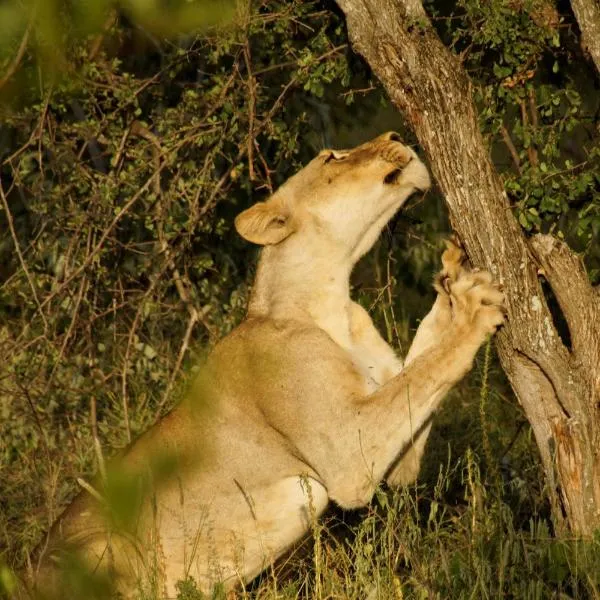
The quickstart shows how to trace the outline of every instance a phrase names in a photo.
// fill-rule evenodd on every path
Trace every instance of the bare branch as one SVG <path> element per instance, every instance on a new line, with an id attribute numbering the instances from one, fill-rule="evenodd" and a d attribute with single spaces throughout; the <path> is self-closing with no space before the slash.
<path id="1" fill-rule="evenodd" d="M 514 165 L 519 175 L 521 174 L 520 160 L 518 152 L 512 140 L 508 131 L 503 124 L 500 129 L 500 132 L 504 142 L 511 155 Z"/>
<path id="2" fill-rule="evenodd" d="M 40 311 L 59 293 L 65 288 L 87 268 L 102 249 L 106 240 L 119 222 L 128 212 L 135 203 L 147 192 L 149 187 L 153 183 L 156 173 L 152 173 L 138 191 L 126 202 L 121 210 L 117 213 L 103 233 L 99 240 L 94 247 L 88 254 L 84 262 L 68 277 L 64 280 L 59 288 L 45 298 L 40 307 Z M 167 165 L 163 163 L 160 168 L 161 171 Z"/>

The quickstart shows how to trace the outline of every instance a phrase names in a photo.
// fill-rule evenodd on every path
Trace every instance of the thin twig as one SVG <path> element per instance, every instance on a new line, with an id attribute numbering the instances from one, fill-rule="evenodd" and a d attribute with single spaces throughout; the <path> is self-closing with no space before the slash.
<path id="1" fill-rule="evenodd" d="M 44 450 L 48 463 L 49 468 L 51 468 L 52 464 L 51 456 L 46 433 L 43 428 L 28 389 L 17 379 L 17 384 L 21 390 L 26 399 L 32 413 L 38 429 L 40 434 L 40 437 L 43 443 Z"/>
<path id="2" fill-rule="evenodd" d="M 148 189 L 153 182 L 156 174 L 152 173 L 138 191 L 123 207 L 115 216 L 103 233 L 99 240 L 81 265 L 68 277 L 63 281 L 60 287 L 51 294 L 41 303 L 40 310 L 44 307 L 74 279 L 80 275 L 91 263 L 102 248 L 104 243 L 114 228 L 121 219 Z M 160 169 L 165 168 L 166 164 L 162 164 Z"/>
<path id="3" fill-rule="evenodd" d="M 116 152 L 114 156 L 111 160 L 111 165 L 114 170 L 114 176 L 116 179 L 119 175 L 121 169 L 122 157 L 125 150 L 125 146 L 128 138 L 131 132 L 131 126 L 126 128 L 122 136 L 118 147 Z"/>
<path id="4" fill-rule="evenodd" d="M 273 194 L 274 188 L 271 176 L 272 171 L 269 166 L 265 159 L 263 154 L 260 149 L 260 147 L 255 138 L 254 142 L 258 157 L 262 165 L 265 176 L 265 180 L 263 186 L 266 186 L 270 194 Z"/>
<path id="5" fill-rule="evenodd" d="M 246 83 L 248 91 L 248 108 L 249 112 L 248 119 L 248 145 L 247 150 L 249 170 L 249 175 L 250 181 L 255 181 L 256 177 L 254 170 L 254 143 L 255 139 L 254 128 L 255 118 L 256 96 L 255 90 L 256 86 L 256 81 L 252 71 L 250 49 L 248 40 L 247 40 L 243 52 L 247 75 L 247 79 Z"/>
<path id="6" fill-rule="evenodd" d="M 45 331 L 48 331 L 48 324 L 44 313 L 42 309 L 43 305 L 41 304 L 36 291 L 35 285 L 24 260 L 14 226 L 12 215 L 5 195 L 1 175 L 0 177 L 0 197 L 5 211 L 8 224 L 14 246 L 22 268 L 29 283 L 34 299 L 39 311 L 44 324 Z"/>
<path id="7" fill-rule="evenodd" d="M 503 124 L 500 129 L 501 134 L 504 142 L 511 155 L 514 165 L 519 175 L 522 174 L 519 155 L 517 150 L 513 143 L 508 131 Z"/>
<path id="8" fill-rule="evenodd" d="M 76 301 L 71 320 L 67 331 L 64 337 L 57 357 L 54 362 L 54 366 L 46 383 L 44 391 L 42 395 L 46 396 L 52 384 L 55 375 L 58 369 L 65 352 L 69 340 L 73 332 L 83 296 L 85 288 L 87 284 L 87 278 L 83 277 L 77 295 Z"/>
<path id="9" fill-rule="evenodd" d="M 44 104 L 41 117 L 38 122 L 36 128 L 32 132 L 26 142 L 5 159 L 2 161 L 2 166 L 12 163 L 12 161 L 24 152 L 37 140 L 38 144 L 42 133 L 43 126 L 46 116 L 52 91 L 49 90 L 44 101 Z M 40 168 L 38 164 L 38 169 Z"/>
<path id="10" fill-rule="evenodd" d="M 174 281 L 179 297 L 186 307 L 190 316 L 186 330 L 175 365 L 170 376 L 168 383 L 162 398 L 158 405 L 159 414 L 170 396 L 176 377 L 188 348 L 194 325 L 200 320 L 212 335 L 213 332 L 203 318 L 207 311 L 208 307 L 200 314 L 194 305 L 187 287 L 183 283 L 181 275 L 173 257 L 165 235 L 163 225 L 164 221 L 163 208 L 163 196 L 160 181 L 160 158 L 164 154 L 159 138 L 140 124 L 139 124 L 132 128 L 132 133 L 150 141 L 152 145 L 153 155 L 156 170 L 155 191 L 158 199 L 157 206 L 157 230 L 161 252 L 166 256 L 166 263 L 173 272 Z"/>
<path id="11" fill-rule="evenodd" d="M 155 289 L 166 269 L 166 263 L 153 280 L 141 299 L 138 303 L 138 307 L 136 311 L 132 325 L 130 329 L 121 372 L 121 392 L 125 423 L 128 440 L 130 443 L 132 438 L 130 429 L 128 411 L 127 373 L 131 349 L 140 318 L 147 299 Z"/>
<path id="12" fill-rule="evenodd" d="M 392 250 L 390 249 L 387 255 L 386 268 L 388 301 L 390 311 L 395 335 L 399 350 L 403 355 L 402 346 L 402 342 L 399 333 L 395 316 L 393 305 L 393 287 L 394 281 L 391 275 L 390 267 Z"/>
<path id="13" fill-rule="evenodd" d="M 379 292 L 377 297 L 373 302 L 369 310 L 370 313 L 383 297 L 391 283 L 390 279 L 384 284 L 381 270 L 380 255 L 382 244 L 378 243 L 375 249 L 374 261 L 375 271 L 375 277 Z M 393 342 L 392 327 L 388 313 L 385 304 L 381 304 L 381 311 L 384 318 L 387 342 L 391 345 Z"/>
<path id="14" fill-rule="evenodd" d="M 529 106 L 532 121 L 532 125 L 536 130 L 538 126 L 538 112 L 536 102 L 535 91 L 533 87 L 530 87 L 528 92 Z"/>
<path id="15" fill-rule="evenodd" d="M 527 149 L 529 161 L 531 166 L 537 167 L 538 163 L 538 156 L 537 151 L 534 146 L 531 140 Z M 519 102 L 521 114 L 523 130 L 526 130 L 530 127 L 528 114 L 527 109 L 525 102 L 523 100 Z"/>
<path id="16" fill-rule="evenodd" d="M 160 414 L 164 406 L 169 398 L 177 375 L 189 346 L 189 343 L 193 329 L 200 316 L 197 310 L 194 307 L 190 314 L 190 316 L 186 330 L 178 355 L 175 366 L 172 371 L 166 388 L 162 398 L 157 407 L 157 414 Z"/>
<path id="17" fill-rule="evenodd" d="M 300 74 L 311 68 L 317 63 L 347 47 L 347 45 L 343 44 L 335 47 L 316 58 L 311 63 L 304 66 L 296 73 L 284 87 L 266 115 L 254 130 L 254 138 L 256 138 L 263 129 L 271 122 L 274 115 L 280 108 L 290 89 L 297 84 L 300 78 Z M 230 173 L 226 171 L 213 187 L 211 194 L 198 214 L 199 219 L 205 215 L 213 206 L 215 200 L 230 177 Z M 241 145 L 237 155 L 233 162 L 236 163 L 244 156 L 248 149 L 248 136 Z"/>
<path id="18" fill-rule="evenodd" d="M 32 27 L 33 19 L 30 20 L 25 31 L 16 55 L 14 59 L 5 73 L 0 80 L 0 89 L 2 89 L 18 69 L 27 48 Z"/>
<path id="19" fill-rule="evenodd" d="M 351 95 L 359 94 L 364 95 L 368 94 L 368 93 L 377 89 L 377 87 L 373 85 L 363 88 L 361 88 L 351 89 L 341 94 L 341 96 L 345 98 Z"/>
<path id="20" fill-rule="evenodd" d="M 165 155 L 158 137 L 138 122 L 134 122 L 131 128 L 132 134 L 138 135 L 152 143 L 153 157 L 156 171 L 155 188 L 155 193 L 158 199 L 157 206 L 157 217 L 156 221 L 160 247 L 161 252 L 165 254 L 168 265 L 173 272 L 175 286 L 182 301 L 191 315 L 198 319 L 199 315 L 193 304 L 188 290 L 183 283 L 181 275 L 176 265 L 169 245 L 164 232 L 163 196 L 160 179 L 160 157 Z M 213 333 L 205 322 L 204 324 L 212 335 Z"/>
<path id="21" fill-rule="evenodd" d="M 524 419 L 519 422 L 517 427 L 511 439 L 504 450 L 500 455 L 500 457 L 497 462 L 501 465 L 503 460 L 515 444 L 527 421 L 528 420 Z"/>

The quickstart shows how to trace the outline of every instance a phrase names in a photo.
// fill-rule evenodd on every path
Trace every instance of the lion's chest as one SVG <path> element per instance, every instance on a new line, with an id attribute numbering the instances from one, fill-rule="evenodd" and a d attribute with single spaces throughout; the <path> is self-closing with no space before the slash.
<path id="1" fill-rule="evenodd" d="M 332 311 L 327 314 L 327 318 L 321 318 L 318 322 L 319 327 L 328 333 L 335 343 L 344 350 L 349 359 L 364 379 L 364 390 L 367 395 L 377 390 L 399 372 L 402 368 L 402 362 L 398 359 L 393 351 L 376 333 L 356 339 L 352 334 L 347 311 Z"/>

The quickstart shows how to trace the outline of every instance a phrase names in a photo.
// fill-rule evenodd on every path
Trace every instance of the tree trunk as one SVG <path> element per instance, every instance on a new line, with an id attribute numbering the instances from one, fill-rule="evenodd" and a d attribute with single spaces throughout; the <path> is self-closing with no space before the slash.
<path id="1" fill-rule="evenodd" d="M 571 5 L 581 32 L 581 46 L 584 51 L 590 55 L 595 65 L 598 72 L 600 73 L 600 4 L 598 0 L 571 0 Z"/>
<path id="2" fill-rule="evenodd" d="M 543 463 L 555 524 L 560 531 L 566 524 L 573 532 L 587 536 L 600 526 L 600 302 L 590 285 L 582 264 L 565 245 L 546 235 L 527 240 L 513 215 L 501 181 L 492 164 L 479 127 L 469 79 L 457 58 L 442 45 L 419 0 L 336 0 L 346 17 L 350 39 L 356 52 L 362 54 L 387 91 L 391 99 L 412 126 L 429 159 L 434 177 L 445 195 L 452 223 L 473 265 L 488 269 L 503 284 L 507 297 L 508 320 L 496 338 L 501 363 L 533 429 Z M 570 330 L 571 348 L 566 348 L 556 331 L 538 276 L 545 277 L 558 300 Z"/>

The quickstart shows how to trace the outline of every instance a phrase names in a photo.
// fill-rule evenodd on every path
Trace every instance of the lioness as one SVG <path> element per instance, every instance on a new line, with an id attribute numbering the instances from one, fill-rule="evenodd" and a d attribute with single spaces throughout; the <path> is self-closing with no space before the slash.
<path id="1" fill-rule="evenodd" d="M 384 478 L 396 485 L 415 479 L 431 416 L 448 390 L 469 370 L 479 345 L 503 322 L 503 295 L 487 273 L 466 270 L 461 250 L 451 244 L 443 256 L 435 304 L 419 328 L 404 364 L 378 333 L 366 311 L 349 297 L 349 277 L 355 263 L 372 247 L 384 226 L 412 193 L 430 187 L 428 171 L 413 150 L 402 144 L 397 134 L 387 133 L 350 151 L 324 150 L 268 199 L 242 212 L 234 221 L 240 236 L 263 247 L 246 319 L 214 349 L 189 397 L 129 448 L 117 463 L 129 479 L 140 481 L 139 507 L 122 530 L 104 522 L 101 484 L 80 494 L 58 520 L 40 557 L 39 582 L 49 581 L 61 541 L 78 550 L 91 569 L 108 569 L 126 596 L 135 595 L 139 582 L 153 575 L 160 596 L 175 597 L 177 581 L 192 576 L 203 591 L 221 582 L 228 588 L 251 579 L 305 534 L 331 501 L 347 509 L 366 505 Z M 165 478 L 156 474 L 156 458 L 163 452 L 174 466 Z"/>

